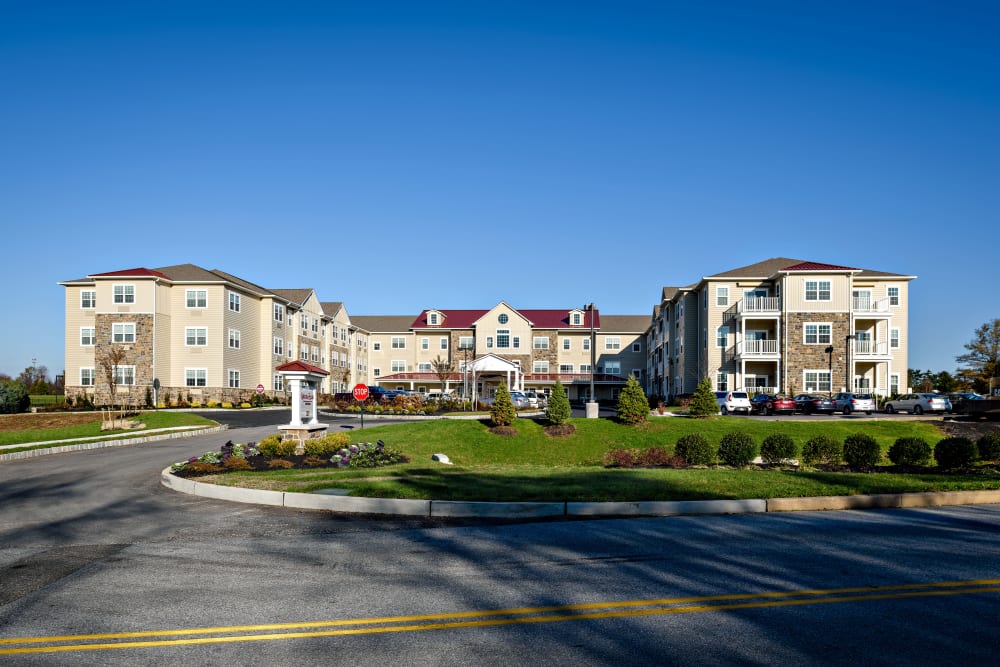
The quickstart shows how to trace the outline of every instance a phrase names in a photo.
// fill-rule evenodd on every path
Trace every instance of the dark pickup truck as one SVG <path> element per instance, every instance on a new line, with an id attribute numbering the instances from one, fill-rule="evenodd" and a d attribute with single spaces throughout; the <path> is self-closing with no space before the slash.
<path id="1" fill-rule="evenodd" d="M 1000 399 L 972 400 L 965 401 L 958 407 L 953 410 L 974 419 L 1000 420 Z"/>

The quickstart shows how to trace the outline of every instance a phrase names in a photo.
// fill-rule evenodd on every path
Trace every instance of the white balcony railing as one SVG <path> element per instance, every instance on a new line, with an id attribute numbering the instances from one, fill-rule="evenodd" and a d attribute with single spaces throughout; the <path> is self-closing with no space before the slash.
<path id="1" fill-rule="evenodd" d="M 861 297 L 852 297 L 852 311 L 856 314 L 863 314 L 867 313 L 880 314 L 890 314 L 889 299 L 885 299 L 875 300 L 870 297 L 863 296 Z"/>
<path id="2" fill-rule="evenodd" d="M 738 356 L 775 356 L 779 354 L 778 340 L 773 339 L 767 340 L 745 340 L 738 343 L 736 352 Z"/>
<path id="3" fill-rule="evenodd" d="M 854 352 L 856 358 L 881 357 L 888 357 L 891 353 L 888 341 L 864 340 L 854 340 Z"/>
<path id="4" fill-rule="evenodd" d="M 764 313 L 769 314 L 775 314 L 780 313 L 780 299 L 777 297 L 758 297 L 745 297 L 736 304 L 737 313 L 741 315 L 758 314 Z"/>

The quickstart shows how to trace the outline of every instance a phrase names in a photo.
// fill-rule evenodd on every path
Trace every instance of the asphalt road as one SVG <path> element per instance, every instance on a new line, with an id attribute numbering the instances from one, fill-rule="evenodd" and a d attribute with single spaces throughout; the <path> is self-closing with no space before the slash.
<path id="1" fill-rule="evenodd" d="M 246 442 L 270 433 L 277 422 L 234 429 L 224 434 L 0 463 L 0 663 L 7 665 L 133 665 L 138 664 L 239 665 L 806 664 L 994 664 L 997 608 L 1000 598 L 1000 505 L 913 510 L 541 522 L 439 521 L 348 516 L 233 504 L 181 495 L 159 486 L 158 472 L 172 461 L 218 446 L 223 438 Z"/>

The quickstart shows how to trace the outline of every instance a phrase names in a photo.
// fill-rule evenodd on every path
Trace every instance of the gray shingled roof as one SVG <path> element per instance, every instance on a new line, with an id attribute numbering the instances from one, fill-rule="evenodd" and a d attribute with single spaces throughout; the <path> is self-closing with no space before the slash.
<path id="1" fill-rule="evenodd" d="M 296 288 L 294 289 L 270 289 L 271 292 L 285 299 L 291 303 L 301 306 L 309 297 L 315 291 L 310 288 Z"/>
<path id="2" fill-rule="evenodd" d="M 384 316 L 351 316 L 351 324 L 372 333 L 381 332 L 403 332 L 408 331 L 414 320 L 414 315 L 392 315 Z"/>

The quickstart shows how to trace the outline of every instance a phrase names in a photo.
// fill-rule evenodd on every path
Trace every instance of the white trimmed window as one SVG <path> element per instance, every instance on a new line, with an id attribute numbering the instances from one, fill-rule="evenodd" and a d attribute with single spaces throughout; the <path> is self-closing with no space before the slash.
<path id="1" fill-rule="evenodd" d="M 115 304 L 130 304 L 135 303 L 135 285 L 113 285 L 113 300 Z"/>
<path id="2" fill-rule="evenodd" d="M 716 286 L 716 305 L 722 307 L 727 307 L 729 304 L 729 286 Z"/>
<path id="3" fill-rule="evenodd" d="M 620 337 L 605 337 L 605 350 L 619 350 L 621 347 L 621 341 Z"/>
<path id="4" fill-rule="evenodd" d="M 605 361 L 603 368 L 603 372 L 607 374 L 620 375 L 621 373 L 621 361 Z"/>
<path id="5" fill-rule="evenodd" d="M 591 371 L 591 366 L 588 362 L 584 364 L 580 364 L 579 367 L 579 373 L 590 373 Z M 570 367 L 572 367 L 571 364 Z"/>
<path id="6" fill-rule="evenodd" d="M 207 307 L 207 290 L 203 289 L 185 289 L 186 301 L 186 308 L 193 309 L 202 309 Z"/>
<path id="7" fill-rule="evenodd" d="M 900 392 L 900 374 L 894 373 L 889 375 L 889 393 L 892 395 L 898 395 Z"/>
<path id="8" fill-rule="evenodd" d="M 201 368 L 189 368 L 185 370 L 185 386 L 190 387 L 203 387 L 207 386 L 207 369 Z"/>
<path id="9" fill-rule="evenodd" d="M 459 336 L 459 349 L 463 350 L 468 349 L 474 349 L 474 336 Z"/>
<path id="10" fill-rule="evenodd" d="M 831 376 L 829 370 L 806 370 L 804 373 L 804 392 L 821 392 L 828 393 L 832 391 L 832 387 Z"/>
<path id="11" fill-rule="evenodd" d="M 239 388 L 241 379 L 240 375 L 240 371 L 235 369 L 228 369 L 228 388 Z"/>
<path id="12" fill-rule="evenodd" d="M 549 338 L 546 336 L 534 336 L 533 339 L 533 349 L 541 350 L 545 350 L 549 349 Z"/>
<path id="13" fill-rule="evenodd" d="M 503 349 L 510 348 L 510 329 L 496 329 L 496 347 L 499 349 Z"/>
<path id="14" fill-rule="evenodd" d="M 294 356 L 293 344 L 292 341 L 288 340 L 287 342 L 286 340 L 286 345 L 287 357 L 289 358 L 293 358 Z"/>
<path id="15" fill-rule="evenodd" d="M 207 328 L 203 327 L 185 327 L 185 346 L 203 346 L 207 345 Z"/>
<path id="16" fill-rule="evenodd" d="M 284 355 L 284 339 L 280 337 L 273 337 L 273 354 L 281 356 Z"/>
<path id="17" fill-rule="evenodd" d="M 392 336 L 391 339 L 391 349 L 406 349 L 406 341 L 405 337 L 399 336 Z"/>
<path id="18" fill-rule="evenodd" d="M 425 337 L 421 337 L 421 350 L 429 350 L 429 338 Z"/>
<path id="19" fill-rule="evenodd" d="M 900 305 L 900 288 L 897 286 L 887 286 L 887 293 L 890 306 L 896 306 Z"/>
<path id="20" fill-rule="evenodd" d="M 587 338 L 582 339 L 582 349 L 585 351 L 589 351 L 591 348 L 591 341 L 589 337 Z"/>
<path id="21" fill-rule="evenodd" d="M 428 314 L 428 323 L 431 325 L 438 325 L 439 321 L 438 313 L 434 312 Z"/>
<path id="22" fill-rule="evenodd" d="M 549 373 L 549 362 L 546 360 L 534 360 L 532 373 Z"/>
<path id="23" fill-rule="evenodd" d="M 570 374 L 574 372 L 574 364 L 559 364 L 559 373 L 568 373 Z M 581 372 L 583 368 L 581 365 Z"/>
<path id="24" fill-rule="evenodd" d="M 274 304 L 273 311 L 273 317 L 276 322 L 283 322 L 285 315 L 285 309 L 283 305 L 279 304 Z"/>
<path id="25" fill-rule="evenodd" d="M 715 380 L 716 387 L 716 391 L 728 391 L 728 374 L 724 372 L 717 372 Z"/>
<path id="26" fill-rule="evenodd" d="M 804 336 L 803 343 L 809 345 L 829 345 L 832 341 L 832 323 L 804 323 Z"/>
<path id="27" fill-rule="evenodd" d="M 308 330 L 309 323 L 309 319 L 308 314 L 304 312 L 300 312 L 300 328 L 304 331 Z"/>
<path id="28" fill-rule="evenodd" d="M 240 312 L 241 308 L 241 297 L 237 292 L 230 291 L 228 294 L 228 306 L 230 311 L 236 312 Z"/>
<path id="29" fill-rule="evenodd" d="M 637 341 L 632 343 L 632 352 L 636 353 L 640 353 L 641 351 L 641 342 Z"/>
<path id="30" fill-rule="evenodd" d="M 311 323 L 311 329 L 313 333 L 318 333 L 319 331 L 319 320 L 316 318 L 312 318 Z"/>
<path id="31" fill-rule="evenodd" d="M 119 343 L 131 343 L 135 341 L 135 323 L 114 323 L 112 326 L 112 342 Z"/>
<path id="32" fill-rule="evenodd" d="M 406 370 L 406 365 L 405 360 L 391 360 L 391 373 L 404 373 Z"/>
<path id="33" fill-rule="evenodd" d="M 428 373 L 433 372 L 432 363 L 422 362 L 418 364 L 417 371 L 423 373 Z"/>
<path id="34" fill-rule="evenodd" d="M 284 391 L 283 380 L 283 376 L 277 373 L 273 375 L 273 387 L 275 391 Z"/>
<path id="35" fill-rule="evenodd" d="M 562 341 L 562 349 L 565 351 L 571 351 L 571 339 L 569 338 L 563 338 Z"/>
<path id="36" fill-rule="evenodd" d="M 805 281 L 805 301 L 831 301 L 831 281 Z"/>
<path id="37" fill-rule="evenodd" d="M 377 341 L 373 341 L 372 344 L 372 350 L 375 351 L 381 351 L 381 342 Z"/>
<path id="38" fill-rule="evenodd" d="M 81 308 L 86 309 L 92 309 L 96 307 L 96 291 L 92 290 L 84 290 L 80 292 L 81 298 Z"/>
<path id="39" fill-rule="evenodd" d="M 381 372 L 380 368 L 376 367 L 372 369 L 373 375 L 373 377 L 377 377 L 376 378 L 380 377 L 381 373 Z"/>
<path id="40" fill-rule="evenodd" d="M 443 350 L 447 350 L 449 345 L 449 339 L 446 337 L 441 337 L 439 341 L 440 349 Z"/>
<path id="41" fill-rule="evenodd" d="M 716 347 L 723 349 L 728 348 L 729 326 L 720 326 L 716 332 Z"/>
<path id="42" fill-rule="evenodd" d="M 512 346 L 515 350 L 520 348 L 520 336 L 513 336 L 512 339 Z"/>
<path id="43" fill-rule="evenodd" d="M 492 336 L 487 336 L 486 339 L 486 347 L 489 349 L 493 348 L 494 344 L 494 340 Z"/>
<path id="44" fill-rule="evenodd" d="M 135 385 L 135 367 L 131 365 L 120 365 L 115 367 L 115 385 Z"/>
<path id="45" fill-rule="evenodd" d="M 571 321 L 572 325 L 577 326 L 582 324 L 582 318 L 581 313 L 577 312 L 573 312 L 571 317 Z"/>
<path id="46" fill-rule="evenodd" d="M 890 328 L 890 348 L 897 349 L 900 347 L 900 330 L 897 328 Z"/>
<path id="47" fill-rule="evenodd" d="M 95 369 L 92 367 L 85 367 L 80 369 L 80 386 L 95 386 Z"/>
<path id="48" fill-rule="evenodd" d="M 300 344 L 300 353 L 299 358 L 303 361 L 308 361 L 309 355 L 309 346 L 306 344 Z"/>
<path id="49" fill-rule="evenodd" d="M 96 327 L 80 327 L 80 344 L 83 346 L 93 346 L 96 342 Z"/>
<path id="50" fill-rule="evenodd" d="M 228 331 L 228 347 L 235 349 L 239 349 L 241 337 L 240 330 L 230 328 Z"/>

